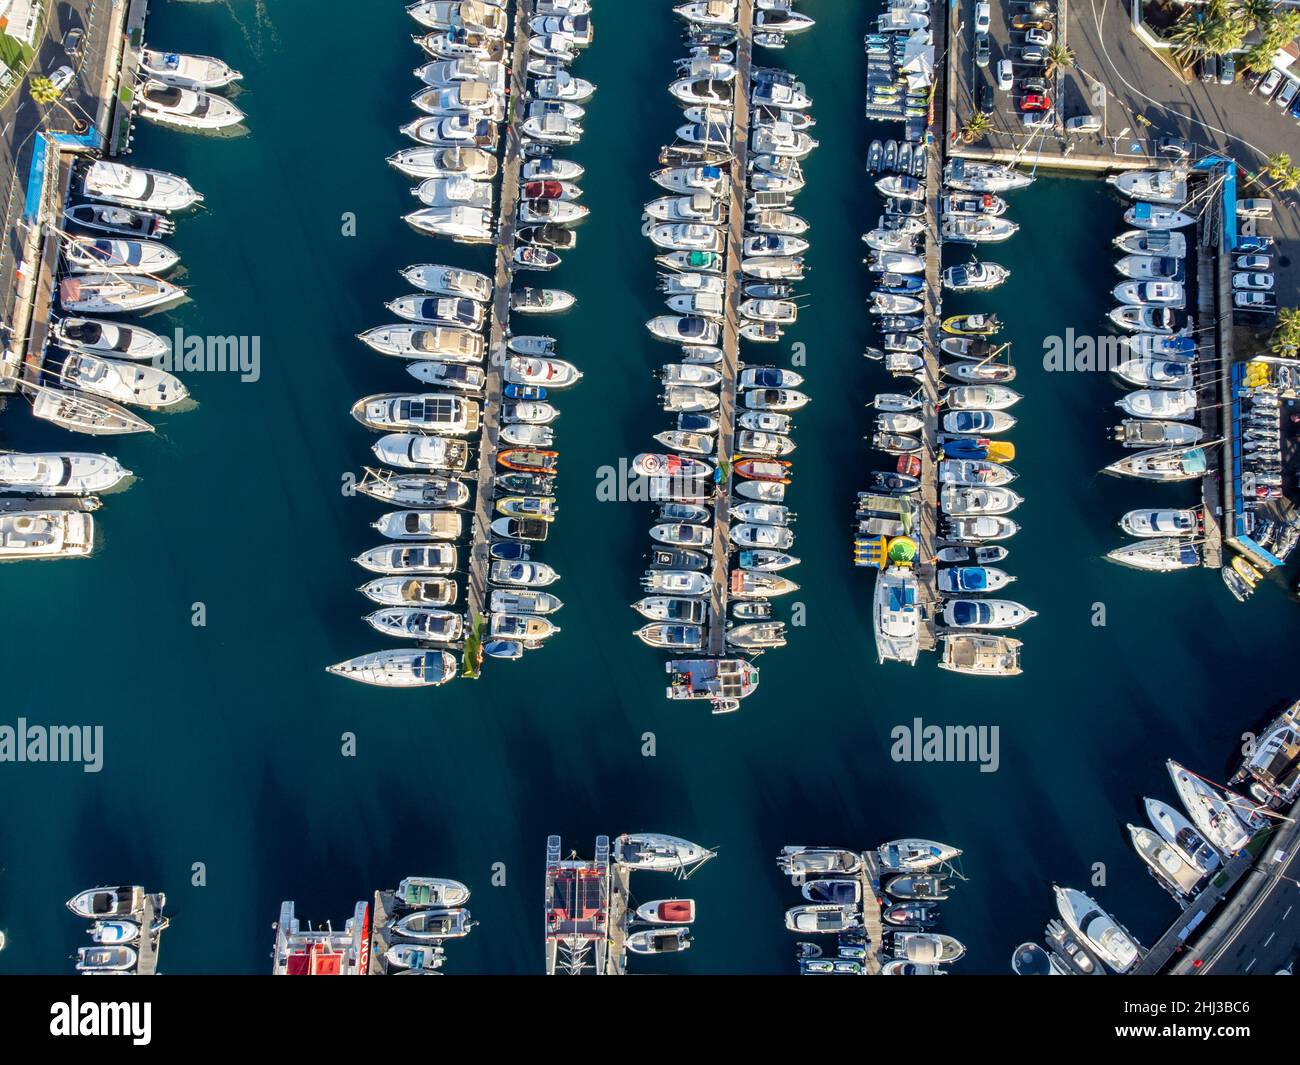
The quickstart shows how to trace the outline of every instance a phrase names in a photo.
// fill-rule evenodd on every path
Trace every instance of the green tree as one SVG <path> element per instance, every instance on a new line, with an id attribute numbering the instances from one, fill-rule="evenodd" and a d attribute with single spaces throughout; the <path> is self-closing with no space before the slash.
<path id="1" fill-rule="evenodd" d="M 1270 350 L 1279 355 L 1294 357 L 1300 349 L 1300 308 L 1281 308 L 1278 312 L 1274 329 L 1269 342 Z"/>
<path id="2" fill-rule="evenodd" d="M 969 143 L 991 132 L 994 127 L 991 114 L 985 111 L 974 111 L 961 130 L 964 140 Z"/>
<path id="3" fill-rule="evenodd" d="M 1260 75 L 1266 74 L 1273 67 L 1273 60 L 1277 52 L 1277 48 L 1266 41 L 1260 41 L 1248 48 L 1241 58 L 1240 64 L 1243 70 L 1249 73 Z"/>
<path id="4" fill-rule="evenodd" d="M 1275 12 L 1273 0 L 1240 0 L 1239 7 L 1242 17 L 1247 23 L 1249 28 L 1260 28 L 1271 22 L 1274 17 Z"/>
<path id="5" fill-rule="evenodd" d="M 1057 41 L 1048 47 L 1047 52 L 1046 77 L 1051 77 L 1059 70 L 1069 70 L 1074 66 L 1075 58 L 1074 52 L 1061 42 Z"/>

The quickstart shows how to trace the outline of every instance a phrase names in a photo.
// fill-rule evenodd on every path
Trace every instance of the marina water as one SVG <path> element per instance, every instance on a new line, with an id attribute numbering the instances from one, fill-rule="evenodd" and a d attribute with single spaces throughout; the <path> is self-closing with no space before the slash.
<path id="1" fill-rule="evenodd" d="M 559 517 L 544 556 L 561 571 L 562 634 L 519 663 L 489 662 L 482 679 L 424 692 L 375 691 L 327 677 L 324 665 L 376 648 L 352 557 L 376 541 L 377 504 L 343 495 L 344 475 L 368 462 L 370 436 L 347 415 L 358 395 L 410 386 L 401 366 L 368 353 L 353 334 L 387 319 L 382 304 L 405 290 L 397 269 L 424 260 L 484 268 L 489 253 L 420 238 L 399 220 L 412 206 L 405 182 L 382 161 L 399 146 L 419 56 L 401 3 L 367 4 L 360 27 L 324 17 L 310 0 L 158 5 L 150 17 L 151 44 L 219 55 L 241 69 L 252 134 L 227 142 L 138 127 L 132 163 L 183 173 L 206 195 L 208 211 L 180 221 L 176 237 L 194 302 L 145 324 L 169 334 L 260 337 L 261 378 L 216 372 L 184 375 L 200 408 L 161 420 L 157 437 L 106 442 L 139 479 L 98 515 L 103 544 L 91 561 L 5 567 L 0 609 L 7 664 L 1 722 L 104 725 L 104 768 L 0 764 L 0 926 L 9 933 L 0 971 L 63 972 L 84 936 L 61 902 L 94 883 L 145 883 L 167 892 L 173 921 L 161 962 L 168 972 L 266 972 L 280 900 L 294 898 L 304 919 L 341 924 L 357 900 L 410 874 L 451 875 L 471 885 L 480 930 L 457 948 L 457 972 L 540 972 L 543 844 L 552 831 L 586 854 L 596 833 L 664 830 L 721 850 L 689 885 L 645 884 L 658 896 L 692 894 L 701 904 L 695 946 L 668 971 L 792 973 L 795 937 L 782 929 L 782 911 L 797 901 L 772 861 L 783 843 L 828 843 L 860 848 L 912 834 L 961 846 L 966 883 L 943 906 L 943 926 L 971 949 L 957 972 L 1005 972 L 1012 949 L 1052 916 L 1051 880 L 1084 888 L 1149 943 L 1175 914 L 1129 846 L 1124 822 L 1141 822 L 1140 795 L 1172 799 L 1166 756 L 1222 781 L 1245 732 L 1293 696 L 1294 605 L 1280 585 L 1238 605 L 1210 570 L 1160 577 L 1126 571 L 1099 558 L 1122 538 L 1114 523 L 1130 506 L 1191 504 L 1195 489 L 1123 483 L 1095 472 L 1119 453 L 1106 437 L 1120 392 L 1106 374 L 1044 372 L 1042 338 L 1101 329 L 1121 208 L 1096 180 L 1045 178 L 1011 198 L 1020 234 L 986 254 L 1014 272 L 993 295 L 948 300 L 946 314 L 988 308 L 1004 317 L 1018 367 L 1019 534 L 1010 545 L 1015 597 L 1041 612 L 1023 631 L 1025 676 L 997 681 L 874 664 L 869 573 L 850 567 L 853 500 L 871 466 L 868 401 L 888 380 L 860 355 L 869 338 L 861 234 L 880 212 L 863 167 L 868 142 L 901 130 L 863 121 L 863 37 L 874 5 L 806 0 L 818 27 L 793 41 L 780 63 L 804 74 L 818 123 L 800 210 L 813 223 L 806 308 L 772 358 L 788 366 L 790 341 L 806 345 L 809 407 L 797 416 L 798 594 L 807 614 L 785 651 L 761 657 L 762 686 L 736 715 L 664 700 L 663 658 L 632 637 L 649 506 L 597 500 L 599 472 L 640 451 L 663 424 L 653 372 L 667 357 L 642 326 L 659 304 L 639 220 L 657 150 L 681 119 L 664 89 L 681 46 L 670 3 L 599 3 L 599 33 L 581 72 L 599 85 L 578 151 L 591 216 L 553 282 L 578 294 L 578 310 L 545 325 L 587 376 L 563 401 Z M 913 723 L 1000 726 L 1000 765 L 892 762 L 891 730 Z M 0 446 L 28 449 L 85 445 L 36 422 L 11 400 Z"/>

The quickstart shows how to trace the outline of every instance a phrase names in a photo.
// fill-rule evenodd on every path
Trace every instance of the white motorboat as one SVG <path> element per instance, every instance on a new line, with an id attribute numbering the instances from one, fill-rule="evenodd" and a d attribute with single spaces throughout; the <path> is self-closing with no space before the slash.
<path id="1" fill-rule="evenodd" d="M 525 138 L 544 144 L 558 146 L 570 146 L 576 144 L 584 134 L 584 128 L 573 118 L 558 112 L 549 112 L 542 114 L 533 114 L 525 120 L 522 126 L 522 133 Z"/>
<path id="2" fill-rule="evenodd" d="M 807 882 L 812 876 L 849 876 L 857 873 L 862 867 L 862 856 L 853 852 L 826 847 L 797 845 L 784 847 L 777 857 L 777 863 L 781 873 L 801 882 Z"/>
<path id="3" fill-rule="evenodd" d="M 389 688 L 408 688 L 438 686 L 450 680 L 456 675 L 458 664 L 454 656 L 445 651 L 429 651 L 414 649 L 396 649 L 381 651 L 356 657 L 327 667 L 329 673 L 367 685 Z"/>
<path id="4" fill-rule="evenodd" d="M 467 55 L 449 59 L 442 59 L 424 64 L 413 71 L 414 76 L 425 85 L 437 89 L 443 89 L 466 83 L 482 83 L 487 85 L 492 92 L 504 94 L 507 83 L 505 63 L 478 55 Z"/>
<path id="5" fill-rule="evenodd" d="M 67 510 L 47 511 L 35 510 L 0 512 L 0 561 L 13 560 L 31 560 L 90 556 L 94 546 L 94 521 L 90 513 Z"/>
<path id="6" fill-rule="evenodd" d="M 495 222 L 491 212 L 484 209 L 459 205 L 448 207 L 429 207 L 404 215 L 405 220 L 416 230 L 438 236 L 445 236 L 464 243 L 490 243 L 493 239 Z"/>
<path id="7" fill-rule="evenodd" d="M 382 431 L 400 431 L 409 430 L 453 436 L 466 436 L 476 432 L 480 425 L 481 409 L 478 403 L 463 396 L 437 393 L 423 394 L 395 393 L 382 393 L 360 398 L 350 410 L 356 420 L 370 428 Z"/>
<path id="8" fill-rule="evenodd" d="M 445 960 L 445 952 L 440 944 L 431 945 L 406 942 L 401 942 L 390 947 L 384 952 L 383 959 L 388 966 L 415 973 L 434 973 L 441 968 Z"/>
<path id="9" fill-rule="evenodd" d="M 1251 804 L 1230 792 L 1224 792 L 1170 759 L 1166 765 L 1174 784 L 1177 794 L 1193 824 L 1202 837 L 1222 854 L 1231 856 L 1245 848 L 1252 837 L 1242 818 Z"/>
<path id="10" fill-rule="evenodd" d="M 214 91 L 242 78 L 241 74 L 219 59 L 207 56 L 187 54 L 146 48 L 139 53 L 139 67 L 142 73 L 155 81 L 193 89 Z"/>
<path id="11" fill-rule="evenodd" d="M 1130 934 L 1089 897 L 1076 889 L 1053 887 L 1059 913 L 1068 928 L 1086 942 L 1089 948 L 1117 974 L 1126 974 L 1137 964 L 1140 958 L 1140 948 Z"/>
<path id="12" fill-rule="evenodd" d="M 944 459 L 938 463 L 938 479 L 941 485 L 993 486 L 1004 486 L 1015 480 L 1018 475 L 1011 468 L 997 463 L 978 460 L 964 460 Z"/>
<path id="13" fill-rule="evenodd" d="M 513 311 L 528 314 L 557 314 L 569 309 L 576 303 L 576 297 L 571 293 L 563 290 L 526 287 L 511 292 L 510 306 Z"/>
<path id="14" fill-rule="evenodd" d="M 1174 807 L 1155 799 L 1145 798 L 1144 805 L 1148 818 L 1161 837 L 1175 849 L 1178 853 L 1204 876 L 1214 873 L 1221 865 L 1220 855 L 1196 830 L 1191 822 Z"/>
<path id="15" fill-rule="evenodd" d="M 103 919 L 127 918 L 140 913 L 145 905 L 145 893 L 143 888 L 138 886 L 104 886 L 84 891 L 67 901 L 65 905 L 74 915 L 88 920 Z"/>
<path id="16" fill-rule="evenodd" d="M 693 940 L 689 929 L 684 927 L 665 927 L 663 928 L 650 928 L 633 931 L 627 935 L 625 942 L 627 948 L 631 953 L 644 955 L 682 952 L 690 948 Z"/>
<path id="17" fill-rule="evenodd" d="M 567 70 L 559 69 L 553 76 L 534 79 L 530 90 L 534 99 L 546 101 L 563 101 L 581 104 L 588 102 L 594 95 L 597 87 L 588 80 L 571 75 Z"/>
<path id="18" fill-rule="evenodd" d="M 445 297 L 428 294 L 411 294 L 391 301 L 385 305 L 388 310 L 408 321 L 423 325 L 441 325 L 472 329 L 478 329 L 484 324 L 485 312 L 483 305 L 474 300 L 462 297 Z"/>
<path id="19" fill-rule="evenodd" d="M 1177 280 L 1183 275 L 1183 264 L 1180 260 L 1171 256 L 1157 255 L 1141 255 L 1135 254 L 1124 256 L 1116 262 L 1116 269 L 1122 275 L 1133 280 L 1144 281 Z"/>
<path id="20" fill-rule="evenodd" d="M 370 549 L 353 559 L 357 564 L 370 572 L 383 575 L 420 574 L 444 576 L 454 572 L 459 554 L 454 546 L 444 543 L 415 544 L 393 543 Z"/>
<path id="21" fill-rule="evenodd" d="M 696 316 L 663 315 L 650 320 L 646 324 L 647 328 L 655 338 L 671 343 L 684 344 L 711 345 L 717 344 L 721 334 L 721 328 L 717 322 Z"/>
<path id="22" fill-rule="evenodd" d="M 460 614 L 449 611 L 417 606 L 385 607 L 364 618 L 377 631 L 387 636 L 432 642 L 445 643 L 460 639 L 463 632 L 463 619 Z"/>
<path id="23" fill-rule="evenodd" d="M 492 278 L 478 272 L 441 265 L 419 264 L 408 267 L 401 271 L 403 278 L 416 288 L 432 294 L 468 298 L 485 303 L 491 300 L 494 288 Z"/>
<path id="24" fill-rule="evenodd" d="M 986 541 L 998 541 L 1010 538 L 1020 530 L 1018 524 L 1012 520 L 1003 516 L 987 515 L 976 515 L 963 517 L 950 517 L 944 522 L 943 539 L 957 543 L 982 543 Z"/>
<path id="25" fill-rule="evenodd" d="M 1010 168 L 994 164 L 973 163 L 959 158 L 948 163 L 944 175 L 944 183 L 950 188 L 971 192 L 1004 192 L 1026 187 L 1034 181 L 1033 177 Z"/>
<path id="26" fill-rule="evenodd" d="M 1141 388 L 1189 390 L 1194 385 L 1192 366 L 1185 362 L 1146 358 L 1134 358 L 1123 362 L 1113 368 L 1116 375 L 1128 383 Z"/>
<path id="27" fill-rule="evenodd" d="M 395 894 L 396 899 L 404 905 L 411 907 L 448 909 L 463 906 L 470 898 L 470 889 L 461 882 L 446 878 L 424 877 L 407 877 L 401 881 Z"/>
<path id="28" fill-rule="evenodd" d="M 853 907 L 836 904 L 811 904 L 793 907 L 786 912 L 785 923 L 787 929 L 794 932 L 820 934 L 837 934 L 858 928 L 861 924 L 861 918 Z"/>
<path id="29" fill-rule="evenodd" d="M 641 870 L 664 871 L 680 873 L 687 871 L 714 857 L 716 852 L 681 838 L 659 833 L 631 833 L 621 835 L 613 841 L 612 857 L 615 864 L 633 871 Z"/>
<path id="30" fill-rule="evenodd" d="M 115 358 L 144 361 L 162 359 L 171 349 L 170 342 L 157 334 L 139 327 L 105 319 L 70 317 L 56 320 L 53 324 L 53 335 L 56 342 L 64 347 Z"/>
<path id="31" fill-rule="evenodd" d="M 1114 308 L 1108 314 L 1109 319 L 1120 328 L 1131 331 L 1169 334 L 1175 327 L 1175 317 L 1173 309 L 1163 306 L 1142 306 L 1126 305 Z"/>
<path id="32" fill-rule="evenodd" d="M 138 274 L 100 272 L 66 276 L 59 281 L 59 305 L 65 312 L 85 314 L 137 313 L 145 311 L 158 310 L 177 304 L 186 297 L 185 289 L 162 280 Z"/>
<path id="33" fill-rule="evenodd" d="M 978 566 L 954 566 L 938 570 L 937 585 L 940 592 L 947 594 L 978 594 L 1000 590 L 1017 578 L 996 567 Z"/>
<path id="34" fill-rule="evenodd" d="M 1023 398 L 1020 394 L 1005 386 L 996 384 L 955 386 L 950 388 L 942 395 L 942 403 L 952 410 L 1004 410 L 1013 406 Z"/>
<path id="35" fill-rule="evenodd" d="M 925 966 L 934 966 L 953 963 L 965 955 L 965 946 L 951 936 L 943 934 L 924 932 L 900 932 L 894 933 L 892 944 L 895 959 L 899 959 Z"/>
<path id="36" fill-rule="evenodd" d="M 891 565 L 877 574 L 873 603 L 873 621 L 878 659 L 882 663 L 886 661 L 899 661 L 914 666 L 919 650 L 920 624 L 920 612 L 917 599 L 917 579 L 909 567 Z"/>
<path id="37" fill-rule="evenodd" d="M 56 452 L 34 453 L 0 452 L 0 493 L 36 496 L 80 496 L 96 494 L 111 490 L 133 474 L 114 458 L 106 455 L 75 452 Z"/>
<path id="38" fill-rule="evenodd" d="M 91 200 L 167 213 L 183 210 L 202 201 L 202 196 L 184 179 L 165 172 L 132 167 L 117 163 L 98 160 L 88 165 L 81 176 L 80 189 L 82 196 Z"/>
<path id="39" fill-rule="evenodd" d="M 1154 230 L 1176 230 L 1190 225 L 1195 221 L 1195 217 L 1168 206 L 1163 206 L 1142 202 L 1128 209 L 1123 216 L 1126 223 L 1139 229 Z"/>
<path id="40" fill-rule="evenodd" d="M 97 920 L 86 930 L 94 943 L 107 946 L 129 944 L 139 941 L 141 931 L 140 926 L 136 921 L 121 919 L 113 920 Z"/>
<path id="41" fill-rule="evenodd" d="M 464 441 L 446 437 L 432 436 L 420 433 L 392 433 L 381 437 L 372 447 L 373 453 L 385 464 L 405 469 L 431 469 L 449 472 L 460 472 L 466 469 L 468 458 L 468 448 Z"/>
<path id="42" fill-rule="evenodd" d="M 1119 344 L 1137 356 L 1147 358 L 1155 358 L 1176 361 L 1189 362 L 1195 359 L 1197 347 L 1197 341 L 1191 336 L 1170 335 L 1164 336 L 1153 333 L 1139 333 L 1134 335 L 1122 337 Z"/>
<path id="43" fill-rule="evenodd" d="M 788 550 L 794 544 L 794 534 L 789 528 L 778 526 L 748 523 L 734 525 L 728 530 L 729 540 L 739 548 L 755 548 L 782 551 Z"/>
<path id="44" fill-rule="evenodd" d="M 167 246 L 156 241 L 116 238 L 100 238 L 69 236 L 64 240 L 63 251 L 70 272 L 81 274 L 95 272 L 121 272 L 157 275 L 172 269 L 181 261 L 179 255 Z"/>
<path id="45" fill-rule="evenodd" d="M 1135 850 L 1151 871 L 1152 875 L 1176 897 L 1186 897 L 1191 895 L 1204 875 L 1189 862 L 1183 854 L 1152 829 L 1128 824 L 1127 828 Z"/>
<path id="46" fill-rule="evenodd" d="M 164 409 L 183 402 L 189 395 L 187 389 L 174 375 L 150 365 L 107 359 L 87 352 L 73 351 L 65 356 L 59 374 L 62 382 L 72 388 L 118 402 L 154 409 Z"/>
<path id="47" fill-rule="evenodd" d="M 493 589 L 490 604 L 493 614 L 512 614 L 542 616 L 548 615 L 562 609 L 563 603 L 556 595 L 538 590 L 503 588 Z"/>
<path id="48" fill-rule="evenodd" d="M 412 190 L 412 194 L 425 206 L 435 208 L 451 208 L 459 206 L 485 211 L 491 210 L 494 202 L 494 191 L 491 185 L 462 175 L 451 177 L 428 178 Z"/>
<path id="49" fill-rule="evenodd" d="M 521 179 L 525 183 L 536 181 L 557 180 L 565 182 L 575 182 L 581 179 L 585 172 L 585 168 L 577 162 L 548 156 L 526 160 L 523 165 Z"/>
<path id="50" fill-rule="evenodd" d="M 444 87 L 433 86 L 421 90 L 414 95 L 411 102 L 419 110 L 427 114 L 438 116 L 463 114 L 499 122 L 505 117 L 505 98 L 487 81 L 467 81 Z"/>
<path id="51" fill-rule="evenodd" d="M 1134 417 L 1179 421 L 1191 421 L 1197 410 L 1197 392 L 1193 388 L 1173 390 L 1160 388 L 1134 391 L 1117 400 L 1115 405 Z"/>
<path id="52" fill-rule="evenodd" d="M 717 27 L 736 27 L 738 16 L 736 0 L 692 0 L 692 2 L 678 4 L 673 9 L 676 14 L 690 22 L 700 26 Z"/>
<path id="53" fill-rule="evenodd" d="M 949 633 L 938 637 L 942 646 L 939 668 L 970 675 L 985 676 L 1015 676 L 1021 674 L 1020 657 L 1021 641 L 1013 638 L 979 633 Z"/>
<path id="54" fill-rule="evenodd" d="M 724 250 L 725 242 L 723 234 L 718 228 L 696 223 L 664 223 L 652 227 L 649 234 L 650 240 L 658 247 L 670 250 L 689 252 L 709 252 L 720 253 Z"/>
<path id="55" fill-rule="evenodd" d="M 636 920 L 655 925 L 689 925 L 696 919 L 696 902 L 691 899 L 668 899 L 649 901 L 638 906 L 635 912 Z"/>
<path id="56" fill-rule="evenodd" d="M 370 600 L 380 605 L 402 606 L 411 605 L 438 607 L 448 607 L 455 604 L 458 594 L 458 585 L 454 579 L 443 577 L 415 578 L 399 575 L 377 577 L 357 589 Z"/>
<path id="57" fill-rule="evenodd" d="M 1139 538 L 1175 536 L 1180 537 L 1196 536 L 1201 528 L 1200 512 L 1193 508 L 1178 509 L 1138 509 L 1127 511 L 1120 520 L 1119 525 L 1127 534 Z"/>
<path id="58" fill-rule="evenodd" d="M 462 30 L 495 38 L 505 37 L 510 25 L 505 9 L 485 0 L 420 0 L 407 6 L 406 10 L 419 24 L 433 30 Z"/>
<path id="59" fill-rule="evenodd" d="M 134 969 L 138 961 L 137 951 L 133 947 L 120 945 L 118 946 L 98 946 L 78 948 L 75 969 L 80 972 L 95 972 L 120 973 Z"/>
<path id="60" fill-rule="evenodd" d="M 1178 259 L 1184 258 L 1187 252 L 1186 235 L 1176 231 L 1152 229 L 1134 229 L 1125 232 L 1112 241 L 1115 246 L 1129 255 L 1151 255 L 1166 256 Z"/>
<path id="61" fill-rule="evenodd" d="M 1019 225 L 1007 218 L 985 215 L 963 215 L 946 215 L 941 222 L 941 235 L 944 240 L 955 242 L 978 243 L 997 243 L 1007 240 L 1018 231 Z"/>
<path id="62" fill-rule="evenodd" d="M 1004 630 L 1016 628 L 1037 616 L 1036 612 L 1014 601 L 998 599 L 965 599 L 959 598 L 946 601 L 942 614 L 943 623 L 954 629 Z"/>
<path id="63" fill-rule="evenodd" d="M 466 114 L 447 116 L 418 117 L 399 128 L 400 132 L 421 144 L 432 147 L 450 148 L 459 147 L 489 147 L 497 143 L 497 125 L 490 119 Z"/>
<path id="64" fill-rule="evenodd" d="M 490 569 L 492 583 L 514 585 L 531 588 L 540 588 L 548 586 L 559 579 L 559 574 L 548 564 L 526 561 L 493 560 Z"/>
<path id="65" fill-rule="evenodd" d="M 407 359 L 434 360 L 463 364 L 481 362 L 484 355 L 484 342 L 481 336 L 469 330 L 437 325 L 401 324 L 373 328 L 357 336 L 368 346 L 379 353 Z"/>
<path id="66" fill-rule="evenodd" d="M 1006 280 L 1011 272 L 1005 267 L 997 263 L 973 261 L 967 264 L 959 264 L 948 267 L 942 272 L 942 283 L 945 288 L 954 291 L 980 292 L 989 290 L 999 285 Z"/>
<path id="67" fill-rule="evenodd" d="M 370 525 L 385 537 L 397 540 L 453 540 L 459 538 L 463 530 L 463 518 L 460 512 L 443 510 L 416 510 L 412 509 L 387 512 Z"/>
<path id="68" fill-rule="evenodd" d="M 877 848 L 882 868 L 889 871 L 910 872 L 922 871 L 936 865 L 951 861 L 963 853 L 960 849 L 930 840 L 909 838 L 890 841 Z"/>
<path id="69" fill-rule="evenodd" d="M 1005 487 L 963 486 L 944 484 L 941 489 L 940 504 L 944 512 L 952 516 L 959 516 L 979 514 L 1006 514 L 1012 512 L 1023 502 L 1023 497 Z"/>
<path id="70" fill-rule="evenodd" d="M 1170 281 L 1131 281 L 1120 282 L 1113 290 L 1113 296 L 1123 304 L 1142 307 L 1153 306 L 1181 309 L 1185 306 L 1185 288 L 1180 282 Z"/>
<path id="71" fill-rule="evenodd" d="M 512 355 L 507 359 L 504 370 L 504 376 L 507 383 L 526 385 L 539 385 L 548 389 L 570 387 L 584 376 L 573 364 L 560 359 Z"/>
<path id="72" fill-rule="evenodd" d="M 782 234 L 761 234 L 744 238 L 741 251 L 743 258 L 779 257 L 784 258 L 799 256 L 810 247 L 810 242 L 800 237 Z"/>
<path id="73" fill-rule="evenodd" d="M 477 922 L 471 920 L 469 911 L 461 907 L 446 908 L 422 908 L 399 918 L 393 925 L 393 934 L 423 942 L 438 941 L 466 936 Z"/>
<path id="74" fill-rule="evenodd" d="M 1180 206 L 1186 202 L 1188 192 L 1185 172 L 1174 170 L 1136 170 L 1111 175 L 1106 178 L 1107 183 L 1129 199 L 1168 205 Z"/>
<path id="75" fill-rule="evenodd" d="M 244 113 L 224 97 L 203 91 L 151 80 L 145 82 L 137 92 L 135 97 L 141 117 L 162 124 L 184 129 L 203 130 L 221 130 L 236 126 L 245 119 Z"/>
<path id="76" fill-rule="evenodd" d="M 698 191 L 690 194 L 662 197 L 648 202 L 644 209 L 646 217 L 662 222 L 672 222 L 695 223 L 712 226 L 719 226 L 723 219 L 722 204 L 707 191 Z"/>
<path id="77" fill-rule="evenodd" d="M 455 147 L 414 147 L 401 150 L 388 157 L 388 164 L 412 179 L 425 179 L 435 177 L 467 176 L 479 181 L 491 181 L 498 173 L 498 163 L 494 155 L 478 147 L 459 146 Z"/>
<path id="78" fill-rule="evenodd" d="M 1015 426 L 1017 419 L 1004 411 L 992 410 L 963 410 L 950 411 L 942 417 L 942 427 L 945 432 L 960 435 L 987 435 L 1005 432 Z"/>

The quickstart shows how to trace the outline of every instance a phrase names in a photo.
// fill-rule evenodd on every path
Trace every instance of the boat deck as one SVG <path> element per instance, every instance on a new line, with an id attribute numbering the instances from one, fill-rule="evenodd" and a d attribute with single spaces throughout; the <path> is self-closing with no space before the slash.
<path id="1" fill-rule="evenodd" d="M 478 448 L 477 484 L 466 567 L 466 629 L 471 632 L 475 618 L 485 616 L 489 595 L 488 581 L 494 480 L 499 439 L 506 343 L 510 328 L 510 302 L 517 223 L 516 210 L 523 156 L 520 128 L 524 112 L 529 33 L 527 24 L 531 2 L 520 0 L 516 5 L 512 42 L 509 109 L 499 166 L 501 177 L 499 195 L 494 290 L 487 343 L 488 353 Z M 477 664 L 464 663 L 463 674 L 478 676 Z"/>
<path id="2" fill-rule="evenodd" d="M 712 559 L 712 588 L 710 596 L 707 653 L 717 656 L 725 655 L 729 580 L 730 543 L 729 535 L 732 476 L 730 465 L 734 451 L 736 406 L 740 340 L 741 264 L 743 250 L 749 138 L 749 96 L 753 58 L 753 30 L 754 0 L 741 0 L 739 6 L 735 101 L 725 275 L 727 288 L 721 344 L 722 350 L 718 440 L 716 458 L 722 476 L 715 487 Z"/>

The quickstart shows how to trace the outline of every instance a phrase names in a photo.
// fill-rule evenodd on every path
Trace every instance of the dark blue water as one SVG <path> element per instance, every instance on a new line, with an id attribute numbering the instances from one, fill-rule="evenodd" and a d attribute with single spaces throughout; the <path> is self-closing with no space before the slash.
<path id="1" fill-rule="evenodd" d="M 0 765 L 0 925 L 10 938 L 0 964 L 6 971 L 65 972 L 84 932 L 61 903 L 93 883 L 137 882 L 168 893 L 175 923 L 162 944 L 164 972 L 266 972 L 280 900 L 295 898 L 302 918 L 341 923 L 357 900 L 412 873 L 455 876 L 472 885 L 479 930 L 452 949 L 452 971 L 538 972 L 544 837 L 555 831 L 586 854 L 595 834 L 653 828 L 721 848 L 689 886 L 701 905 L 695 950 L 654 967 L 677 972 L 791 972 L 794 937 L 782 930 L 782 911 L 798 900 L 772 863 L 783 843 L 870 845 L 900 835 L 924 835 L 961 845 L 968 882 L 944 908 L 943 926 L 971 948 L 958 972 L 1004 972 L 1011 950 L 1052 916 L 1051 880 L 1088 887 L 1097 861 L 1109 877 L 1094 893 L 1145 940 L 1175 915 L 1126 842 L 1143 794 L 1171 797 L 1162 762 L 1172 756 L 1212 776 L 1225 774 L 1241 732 L 1287 697 L 1294 607 L 1279 584 L 1240 607 L 1211 572 L 1149 577 L 1102 562 L 1124 509 L 1186 494 L 1127 485 L 1095 473 L 1117 453 L 1104 439 L 1119 392 L 1105 376 L 1042 371 L 1043 337 L 1100 329 L 1120 208 L 1095 181 L 1042 178 L 1012 201 L 1021 234 L 987 256 L 1015 271 L 1002 290 L 952 307 L 1001 313 L 1016 351 L 1023 532 L 1011 544 L 1016 596 L 1042 614 L 1024 630 L 1026 675 L 1001 682 L 874 664 L 869 574 L 849 565 L 853 498 L 876 458 L 866 452 L 870 395 L 888 382 L 860 353 L 869 339 L 860 235 L 879 211 L 862 166 L 868 140 L 898 131 L 862 121 L 862 37 L 873 7 L 807 0 L 820 25 L 776 59 L 805 77 L 819 123 L 800 210 L 814 225 L 808 307 L 787 339 L 807 345 L 809 406 L 797 427 L 798 571 L 808 624 L 761 661 L 761 690 L 728 718 L 663 700 L 663 659 L 631 637 L 650 509 L 596 500 L 597 471 L 643 449 L 665 424 L 652 372 L 666 357 L 641 324 L 658 311 L 651 248 L 638 231 L 658 147 L 681 121 L 665 91 L 679 47 L 669 3 L 597 5 L 598 38 L 576 70 L 599 84 L 579 150 L 592 217 L 553 282 L 579 295 L 578 310 L 550 326 L 586 379 L 560 399 L 561 515 L 544 554 L 561 571 L 562 633 L 521 663 L 489 663 L 482 679 L 415 694 L 373 691 L 327 677 L 324 665 L 375 648 L 352 556 L 370 545 L 379 505 L 342 495 L 342 477 L 368 460 L 370 437 L 346 413 L 358 395 L 407 386 L 406 374 L 353 340 L 404 287 L 398 268 L 430 259 L 486 267 L 488 253 L 429 242 L 399 222 L 413 200 L 382 159 L 398 147 L 419 54 L 401 4 L 367 5 L 362 33 L 302 0 L 250 5 L 159 5 L 149 21 L 151 44 L 221 55 L 243 69 L 251 136 L 228 142 L 139 128 L 133 162 L 187 174 L 210 206 L 177 228 L 194 302 L 150 325 L 261 338 L 262 379 L 191 374 L 197 410 L 162 418 L 157 438 L 108 443 L 140 479 L 101 510 L 102 549 L 89 562 L 6 567 L 0 615 L 9 654 L 1 720 L 104 725 L 107 763 L 98 776 L 67 767 Z M 1000 726 L 1001 768 L 891 762 L 890 728 L 919 716 L 927 723 Z M 76 446 L 11 403 L 0 429 L 5 447 Z M 668 879 L 645 874 L 633 886 L 643 899 L 678 893 Z M 196 602 L 206 604 L 207 627 L 190 625 Z M 341 756 L 345 733 L 356 735 L 356 757 Z M 488 883 L 496 862 L 505 863 L 505 886 Z M 192 886 L 193 863 L 204 863 L 206 886 Z"/>

